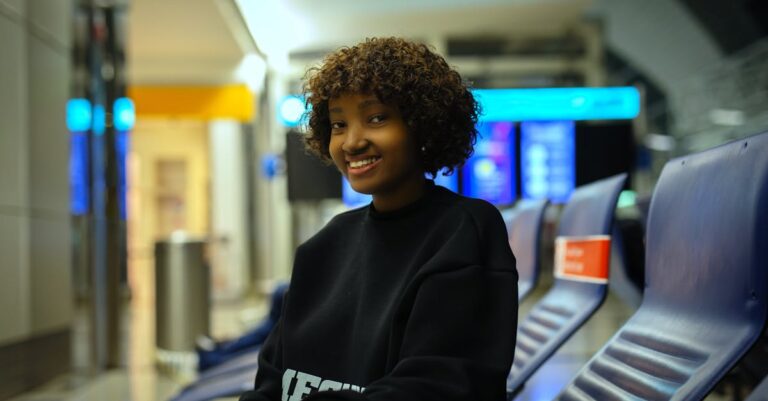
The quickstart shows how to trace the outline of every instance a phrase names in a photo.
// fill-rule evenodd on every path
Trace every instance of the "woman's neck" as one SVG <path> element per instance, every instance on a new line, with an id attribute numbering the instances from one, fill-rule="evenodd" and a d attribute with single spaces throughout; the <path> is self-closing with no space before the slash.
<path id="1" fill-rule="evenodd" d="M 416 201 L 422 197 L 426 190 L 426 180 L 422 173 L 409 179 L 395 190 L 390 192 L 385 192 L 373 195 L 373 205 L 377 212 L 388 212 L 400 209 Z"/>

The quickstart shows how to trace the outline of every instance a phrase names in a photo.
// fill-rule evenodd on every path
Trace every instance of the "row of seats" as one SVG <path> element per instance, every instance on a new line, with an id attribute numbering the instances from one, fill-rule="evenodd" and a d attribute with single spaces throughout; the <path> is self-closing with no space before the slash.
<path id="1" fill-rule="evenodd" d="M 664 168 L 652 198 L 646 224 L 645 281 L 642 302 L 636 312 L 586 364 L 556 398 L 564 400 L 702 400 L 750 348 L 765 330 L 768 296 L 768 132 L 760 135 L 726 144 L 704 152 L 671 160 Z M 507 383 L 508 399 L 513 400 L 525 383 L 595 312 L 605 300 L 608 284 L 556 277 L 552 286 L 521 321 L 518 330 L 515 359 Z M 562 213 L 556 235 L 564 238 L 612 235 L 617 198 L 626 181 L 626 175 L 621 174 L 577 188 Z M 516 254 L 520 277 L 519 299 L 523 300 L 537 284 L 541 263 L 539 256 L 541 231 L 546 201 L 522 203 L 504 216 L 508 226 L 510 244 Z M 207 372 L 175 397 L 175 401 L 199 401 L 236 395 L 252 387 L 257 368 L 257 351 L 239 357 Z M 768 400 L 768 382 L 767 378 L 750 396 L 749 401 Z"/>
<path id="2" fill-rule="evenodd" d="M 638 310 L 578 373 L 556 398 L 564 400 L 697 400 L 704 398 L 765 331 L 768 291 L 768 133 L 750 138 L 734 142 L 700 153 L 672 160 L 664 168 L 653 196 L 647 221 L 645 289 L 642 302 Z M 594 312 L 604 300 L 606 285 L 565 280 L 557 277 L 553 286 L 522 321 L 519 328 L 515 360 L 508 382 L 509 399 L 513 399 L 525 382 Z M 623 176 L 616 176 L 578 189 L 564 210 L 558 231 L 559 236 L 608 235 L 618 192 L 623 184 Z M 522 262 L 536 256 L 534 247 L 520 247 L 514 238 L 536 236 L 535 226 L 510 220 L 511 245 Z M 518 268 L 526 285 L 537 276 L 536 263 L 519 263 Z M 749 400 L 765 399 L 768 385 L 763 382 Z M 527 205 L 532 215 L 538 213 L 539 205 Z"/>
<path id="3" fill-rule="evenodd" d="M 552 287 L 533 307 L 529 313 L 519 322 L 514 362 L 507 383 L 507 392 L 512 398 L 544 362 L 551 357 L 602 304 L 607 294 L 607 284 L 572 280 L 565 278 L 556 278 Z M 572 237 L 607 236 L 611 234 L 614 212 L 619 194 L 626 181 L 626 173 L 596 182 L 577 189 L 563 210 L 557 232 L 557 237 Z M 524 266 L 520 262 L 518 269 L 524 283 L 537 274 L 531 274 L 528 266 Z M 517 234 L 520 228 L 516 222 L 512 222 L 510 229 L 512 239 L 529 236 L 530 233 Z M 526 260 L 528 250 L 516 249 L 514 241 L 510 244 L 518 258 Z"/>

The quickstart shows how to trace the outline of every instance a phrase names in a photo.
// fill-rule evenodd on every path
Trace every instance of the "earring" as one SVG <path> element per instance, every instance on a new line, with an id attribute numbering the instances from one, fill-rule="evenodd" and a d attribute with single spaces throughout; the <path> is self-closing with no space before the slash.
<path id="1" fill-rule="evenodd" d="M 424 153 L 426 152 L 426 146 L 422 146 L 421 148 L 421 152 Z"/>

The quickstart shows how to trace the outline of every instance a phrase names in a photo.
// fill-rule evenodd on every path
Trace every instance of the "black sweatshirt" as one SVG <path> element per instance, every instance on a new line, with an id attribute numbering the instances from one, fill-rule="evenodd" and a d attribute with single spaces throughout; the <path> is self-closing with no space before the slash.
<path id="1" fill-rule="evenodd" d="M 487 202 L 459 196 L 428 181 L 427 192 L 419 201 L 393 212 L 377 212 L 372 205 L 340 214 L 297 250 L 292 279 L 281 319 L 263 347 L 254 391 L 243 394 L 241 401 L 355 400 L 380 401 L 505 401 L 505 382 L 513 359 L 517 321 L 517 274 L 504 223 L 498 210 Z"/>

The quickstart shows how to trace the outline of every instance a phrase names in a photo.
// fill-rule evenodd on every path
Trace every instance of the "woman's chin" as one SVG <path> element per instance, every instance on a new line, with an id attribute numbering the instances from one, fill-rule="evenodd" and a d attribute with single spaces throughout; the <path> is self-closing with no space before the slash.
<path id="1" fill-rule="evenodd" d="M 356 192 L 365 195 L 372 195 L 373 191 L 367 187 L 365 186 L 356 186 L 352 184 L 351 183 L 351 188 Z"/>

